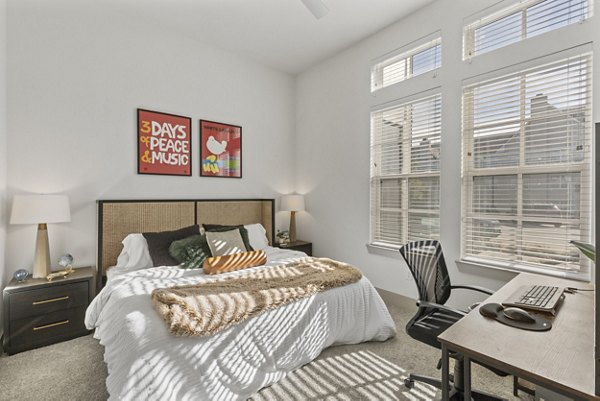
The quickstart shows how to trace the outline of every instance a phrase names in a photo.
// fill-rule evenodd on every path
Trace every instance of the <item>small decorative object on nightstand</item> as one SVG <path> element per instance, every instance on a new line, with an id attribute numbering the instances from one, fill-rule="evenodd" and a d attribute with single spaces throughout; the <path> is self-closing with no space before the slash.
<path id="1" fill-rule="evenodd" d="M 290 242 L 283 244 L 277 243 L 276 246 L 283 249 L 289 249 L 303 252 L 307 254 L 308 256 L 312 256 L 312 243 L 310 242 L 299 240 L 294 241 L 296 242 Z"/>
<path id="2" fill-rule="evenodd" d="M 59 265 L 65 269 L 49 273 L 46 277 L 47 281 L 51 281 L 56 278 L 66 278 L 75 271 L 72 265 L 73 260 L 73 256 L 69 254 L 66 254 L 61 256 L 58 262 Z"/>
<path id="3" fill-rule="evenodd" d="M 3 292 L 4 310 L 4 349 L 8 354 L 12 354 L 88 334 L 84 324 L 84 318 L 86 309 L 93 296 L 95 268 L 89 267 L 76 269 L 69 277 L 49 282 L 44 278 L 40 279 L 30 278 L 25 282 L 18 283 L 14 278 L 5 288 Z"/>
<path id="4" fill-rule="evenodd" d="M 277 237 L 277 242 L 280 244 L 285 244 L 290 242 L 289 236 L 289 232 L 287 231 L 283 231 L 277 230 L 276 239 Z"/>
<path id="5" fill-rule="evenodd" d="M 72 266 L 74 259 L 72 255 L 70 254 L 63 254 L 59 259 L 58 263 L 60 267 L 67 268 L 72 267 Z"/>
<path id="6" fill-rule="evenodd" d="M 23 269 L 18 269 L 13 273 L 13 277 L 16 281 L 20 283 L 26 281 L 29 275 L 29 273 L 27 270 Z"/>

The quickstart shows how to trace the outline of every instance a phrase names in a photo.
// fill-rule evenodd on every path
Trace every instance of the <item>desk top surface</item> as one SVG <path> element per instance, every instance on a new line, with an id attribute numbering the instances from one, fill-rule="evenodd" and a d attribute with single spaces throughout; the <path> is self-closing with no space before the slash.
<path id="1" fill-rule="evenodd" d="M 565 300 L 557 311 L 551 330 L 544 332 L 533 332 L 510 327 L 480 315 L 477 308 L 440 335 L 438 339 L 452 350 L 462 352 L 476 360 L 493 365 L 537 382 L 583 398 L 594 399 L 594 291 L 587 291 L 574 294 L 565 294 Z M 591 284 L 525 273 L 521 273 L 486 300 L 481 305 L 491 302 L 501 303 L 521 286 L 534 284 L 543 285 L 567 286 L 579 288 L 593 288 Z"/>

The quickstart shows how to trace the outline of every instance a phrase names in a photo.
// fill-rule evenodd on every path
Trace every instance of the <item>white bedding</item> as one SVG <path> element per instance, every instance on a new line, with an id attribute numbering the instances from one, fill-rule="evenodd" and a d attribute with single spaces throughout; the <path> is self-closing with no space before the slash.
<path id="1" fill-rule="evenodd" d="M 364 277 L 356 283 L 326 291 L 257 316 L 215 335 L 207 337 L 176 337 L 169 334 L 165 324 L 152 307 L 150 295 L 155 288 L 198 283 L 238 274 L 234 272 L 216 277 L 203 274 L 201 270 L 186 270 L 175 267 L 160 267 L 127 272 L 112 271 L 106 286 L 93 301 L 86 312 L 86 327 L 96 330 L 94 335 L 105 348 L 105 361 L 108 367 L 107 388 L 111 399 L 144 400 L 232 400 L 245 399 L 265 387 L 281 379 L 289 372 L 315 359 L 324 348 L 338 344 L 352 344 L 372 340 L 383 341 L 395 335 L 395 326 L 384 303 L 368 279 Z M 305 255 L 299 252 L 267 247 L 268 266 Z M 253 269 L 269 268 L 262 266 Z"/>

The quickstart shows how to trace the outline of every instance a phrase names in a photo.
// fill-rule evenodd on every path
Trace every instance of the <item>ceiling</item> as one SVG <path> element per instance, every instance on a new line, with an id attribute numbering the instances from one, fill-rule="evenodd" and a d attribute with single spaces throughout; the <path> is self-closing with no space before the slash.
<path id="1" fill-rule="evenodd" d="M 240 54 L 287 73 L 297 74 L 318 62 L 370 35 L 433 1 L 429 0 L 322 0 L 330 12 L 318 21 L 300 0 L 143 0 L 119 0 L 119 6 L 125 11 L 135 13 L 137 17 L 158 22 L 162 26 L 212 46 Z"/>

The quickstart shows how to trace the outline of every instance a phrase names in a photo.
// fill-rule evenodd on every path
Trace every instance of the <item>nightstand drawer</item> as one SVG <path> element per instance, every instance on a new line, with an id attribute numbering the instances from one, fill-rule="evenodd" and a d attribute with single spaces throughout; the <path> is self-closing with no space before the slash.
<path id="1" fill-rule="evenodd" d="M 312 244 L 306 244 L 302 245 L 294 246 L 293 248 L 289 248 L 291 249 L 302 252 L 306 253 L 308 256 L 312 256 Z"/>
<path id="2" fill-rule="evenodd" d="M 31 316 L 38 316 L 62 310 L 79 306 L 86 306 L 88 302 L 88 282 L 78 282 L 74 283 L 69 283 L 15 293 L 10 296 L 10 319 L 14 321 L 20 319 Z"/>
<path id="3" fill-rule="evenodd" d="M 85 306 L 82 307 L 69 309 L 51 313 L 41 316 L 32 317 L 9 322 L 11 334 L 10 347 L 16 350 L 22 347 L 30 348 L 55 342 L 59 340 L 74 337 L 85 333 L 86 329 L 84 324 Z"/>

